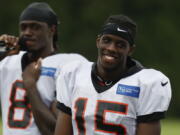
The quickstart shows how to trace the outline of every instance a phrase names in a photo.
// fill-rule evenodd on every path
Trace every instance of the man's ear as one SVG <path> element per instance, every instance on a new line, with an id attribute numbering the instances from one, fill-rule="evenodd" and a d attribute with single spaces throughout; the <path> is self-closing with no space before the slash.
<path id="1" fill-rule="evenodd" d="M 56 33 L 57 29 L 56 25 L 52 25 L 50 28 L 50 33 L 52 33 L 54 35 Z"/>
<path id="2" fill-rule="evenodd" d="M 128 51 L 128 56 L 131 56 L 134 52 L 136 47 L 135 43 L 134 45 L 130 46 L 129 53 Z"/>
<path id="3" fill-rule="evenodd" d="M 96 41 L 96 47 L 99 48 L 100 36 L 98 34 Z"/>

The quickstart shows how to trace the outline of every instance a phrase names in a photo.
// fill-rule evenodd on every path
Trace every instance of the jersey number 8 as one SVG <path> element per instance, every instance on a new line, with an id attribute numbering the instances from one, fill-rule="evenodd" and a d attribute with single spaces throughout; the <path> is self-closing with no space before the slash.
<path id="1" fill-rule="evenodd" d="M 11 103 L 9 108 L 8 119 L 8 126 L 11 128 L 17 128 L 24 129 L 28 127 L 30 123 L 31 117 L 32 119 L 31 107 L 29 103 L 29 101 L 26 95 L 26 90 L 24 89 L 22 81 L 18 80 L 16 80 L 13 84 L 10 97 L 10 103 Z M 22 117 L 17 119 L 16 117 L 19 113 L 18 114 L 18 110 L 21 110 L 22 112 L 22 116 L 18 116 L 18 117 Z M 18 90 L 21 91 L 22 91 L 23 95 L 19 96 L 21 98 L 18 98 L 19 92 L 18 94 Z"/>

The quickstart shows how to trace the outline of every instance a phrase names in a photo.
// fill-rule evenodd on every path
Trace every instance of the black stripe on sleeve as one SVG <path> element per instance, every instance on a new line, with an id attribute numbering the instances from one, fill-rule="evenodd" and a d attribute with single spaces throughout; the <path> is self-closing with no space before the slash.
<path id="1" fill-rule="evenodd" d="M 57 103 L 56 107 L 63 112 L 68 114 L 71 115 L 72 115 L 71 108 L 68 107 L 63 104 L 64 103 L 57 102 Z"/>
<path id="2" fill-rule="evenodd" d="M 148 115 L 138 116 L 137 119 L 138 124 L 139 123 L 144 122 L 142 123 L 146 122 L 150 122 L 159 120 L 165 118 L 165 112 L 156 112 Z"/>

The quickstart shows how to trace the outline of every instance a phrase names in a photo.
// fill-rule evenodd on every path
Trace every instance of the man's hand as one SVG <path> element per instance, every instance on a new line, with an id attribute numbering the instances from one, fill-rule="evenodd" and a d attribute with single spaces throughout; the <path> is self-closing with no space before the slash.
<path id="1" fill-rule="evenodd" d="M 42 61 L 40 57 L 37 62 L 33 62 L 27 66 L 22 74 L 23 82 L 24 86 L 27 90 L 34 86 L 39 78 L 39 77 L 41 70 L 41 61 Z"/>
<path id="2" fill-rule="evenodd" d="M 4 34 L 0 36 L 0 41 L 4 41 L 7 47 L 8 48 L 9 48 L 7 51 L 7 53 L 6 51 L 4 55 L 7 56 L 15 54 L 18 54 L 19 53 L 19 49 L 20 47 L 18 44 L 19 38 L 14 36 Z"/>

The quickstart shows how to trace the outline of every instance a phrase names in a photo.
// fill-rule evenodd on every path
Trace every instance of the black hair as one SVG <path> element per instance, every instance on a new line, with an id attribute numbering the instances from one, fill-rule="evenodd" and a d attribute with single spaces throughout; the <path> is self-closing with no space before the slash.
<path id="1" fill-rule="evenodd" d="M 55 52 L 58 52 L 59 48 L 58 43 L 57 45 L 58 39 L 58 25 L 54 26 L 56 27 L 55 30 L 55 32 L 53 36 L 53 47 L 55 50 Z M 48 25 L 50 27 L 53 25 Z"/>

